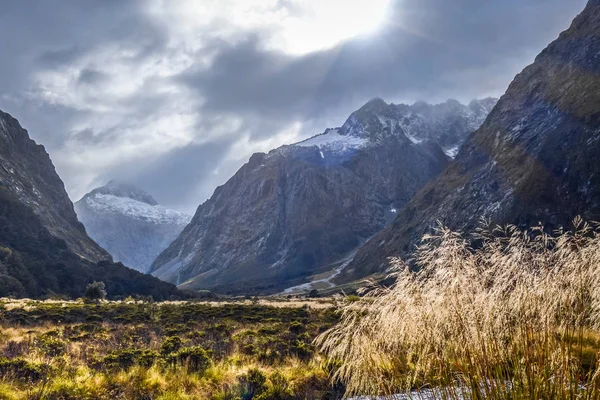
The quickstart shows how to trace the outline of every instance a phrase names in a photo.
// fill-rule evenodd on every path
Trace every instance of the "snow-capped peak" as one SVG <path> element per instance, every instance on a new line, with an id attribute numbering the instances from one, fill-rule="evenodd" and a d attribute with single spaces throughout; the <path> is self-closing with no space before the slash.
<path id="1" fill-rule="evenodd" d="M 157 205 L 151 205 L 144 202 L 125 197 L 121 197 L 110 194 L 96 193 L 86 197 L 85 201 L 90 208 L 97 212 L 119 214 L 131 217 L 156 224 L 186 225 L 192 219 L 189 215 Z"/>
<path id="2" fill-rule="evenodd" d="M 153 206 L 158 205 L 158 202 L 150 195 L 141 189 L 132 184 L 118 181 L 116 180 L 112 180 L 104 186 L 93 190 L 90 194 L 103 194 L 112 195 L 116 197 L 133 199 Z"/>
<path id="3" fill-rule="evenodd" d="M 162 224 L 185 225 L 191 220 L 190 216 L 181 212 L 160 206 L 153 197 L 141 189 L 131 184 L 112 180 L 105 186 L 95 189 L 84 197 L 80 202 L 85 204 L 91 209 L 100 213 L 104 213 L 119 214 L 155 224 Z"/>

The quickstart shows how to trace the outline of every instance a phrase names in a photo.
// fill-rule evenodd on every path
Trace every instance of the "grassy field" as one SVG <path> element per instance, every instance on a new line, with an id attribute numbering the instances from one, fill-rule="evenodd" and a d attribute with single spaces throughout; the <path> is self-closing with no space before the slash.
<path id="1" fill-rule="evenodd" d="M 303 301 L 282 299 L 194 303 L 108 302 L 89 304 L 81 302 L 9 300 L 5 299 L 0 302 L 0 399 L 335 399 L 343 396 L 343 386 L 333 384 L 330 378 L 333 366 L 318 355 L 312 343 L 315 337 L 337 323 L 338 316 L 330 300 Z"/>

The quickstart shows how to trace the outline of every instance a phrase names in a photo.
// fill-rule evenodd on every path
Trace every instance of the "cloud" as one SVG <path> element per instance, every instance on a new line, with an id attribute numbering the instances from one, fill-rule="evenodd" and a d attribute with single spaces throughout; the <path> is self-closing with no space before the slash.
<path id="1" fill-rule="evenodd" d="M 0 36 L 12 39 L 0 41 L 0 108 L 17 116 L 33 137 L 47 147 L 73 199 L 115 177 L 126 177 L 148 190 L 163 204 L 191 212 L 256 151 L 265 151 L 339 125 L 355 109 L 376 95 L 393 102 L 442 101 L 450 97 L 465 101 L 478 97 L 502 94 L 514 76 L 566 27 L 585 4 L 585 0 L 515 0 L 493 1 L 469 0 L 390 0 L 386 21 L 379 31 L 347 39 L 348 25 L 339 25 L 356 17 L 362 8 L 341 1 L 291 0 L 210 0 L 199 2 L 179 0 L 106 0 L 36 0 L 32 3 L 9 2 L 0 9 Z"/>

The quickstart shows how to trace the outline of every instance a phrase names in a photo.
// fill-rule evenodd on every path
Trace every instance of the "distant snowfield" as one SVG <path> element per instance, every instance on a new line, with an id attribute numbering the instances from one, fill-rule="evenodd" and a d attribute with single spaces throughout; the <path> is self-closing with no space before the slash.
<path id="1" fill-rule="evenodd" d="M 445 154 L 454 159 L 458 153 L 459 149 L 459 146 L 457 146 L 447 149 L 444 150 Z"/>
<path id="2" fill-rule="evenodd" d="M 152 223 L 161 224 L 167 224 L 184 225 L 190 222 L 191 218 L 189 215 L 157 205 L 153 206 L 149 204 L 128 198 L 119 197 L 112 195 L 98 193 L 85 200 L 91 208 L 97 211 L 107 213 L 117 213 L 133 217 L 137 219 L 144 220 Z"/>
<path id="3" fill-rule="evenodd" d="M 351 135 L 344 135 L 340 134 L 338 129 L 332 129 L 320 135 L 318 135 L 304 141 L 294 144 L 294 146 L 305 147 L 318 147 L 321 151 L 322 158 L 326 157 L 322 150 L 334 153 L 342 153 L 362 148 L 368 144 L 368 139 L 358 137 Z"/>

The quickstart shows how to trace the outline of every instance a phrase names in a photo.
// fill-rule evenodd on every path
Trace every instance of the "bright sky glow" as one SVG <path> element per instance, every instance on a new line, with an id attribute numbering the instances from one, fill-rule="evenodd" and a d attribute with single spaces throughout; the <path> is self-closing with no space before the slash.
<path id="1" fill-rule="evenodd" d="M 184 0 L 155 0 L 149 11 L 156 16 L 178 21 L 169 27 L 174 33 L 185 41 L 188 48 L 201 47 L 206 38 L 196 37 L 194 33 L 200 31 L 202 27 L 220 25 L 212 34 L 221 38 L 234 38 L 239 29 L 249 30 L 270 28 L 271 33 L 268 42 L 271 47 L 293 54 L 302 54 L 330 48 L 347 39 L 376 31 L 385 21 L 390 0 L 288 0 L 284 2 L 273 0 L 205 0 L 201 2 Z"/>
<path id="2" fill-rule="evenodd" d="M 351 0 L 347 1 L 333 0 L 306 0 L 301 2 L 305 9 L 305 13 L 285 20 L 282 27 L 282 36 L 285 43 L 282 47 L 287 51 L 293 53 L 303 53 L 332 47 L 345 40 L 353 37 L 374 32 L 384 23 L 388 9 L 389 0 Z"/>

